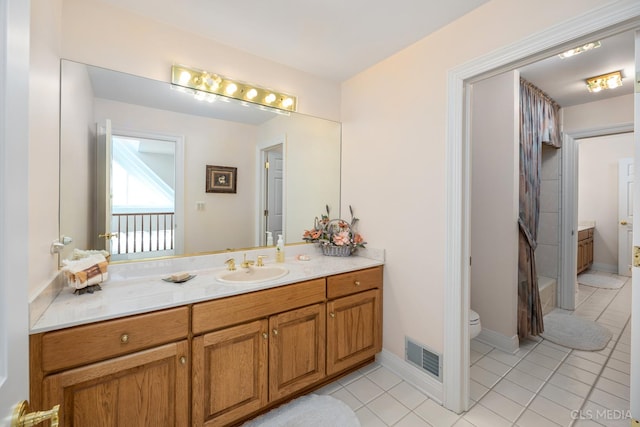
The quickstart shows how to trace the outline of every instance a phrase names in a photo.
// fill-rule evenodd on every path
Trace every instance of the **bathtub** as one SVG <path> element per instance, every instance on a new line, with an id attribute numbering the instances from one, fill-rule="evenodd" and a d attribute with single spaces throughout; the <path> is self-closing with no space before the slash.
<path id="1" fill-rule="evenodd" d="M 557 304 L 556 298 L 557 292 L 557 281 L 555 278 L 551 278 L 543 276 L 538 276 L 538 285 L 540 297 L 543 313 L 545 315 L 555 308 Z"/>

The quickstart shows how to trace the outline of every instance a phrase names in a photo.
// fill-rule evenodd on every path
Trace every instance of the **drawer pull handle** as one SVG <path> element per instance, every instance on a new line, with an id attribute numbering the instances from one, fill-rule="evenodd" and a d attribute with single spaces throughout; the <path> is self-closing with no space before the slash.
<path id="1" fill-rule="evenodd" d="M 264 339 L 268 339 L 268 334 L 265 332 L 263 332 L 262 335 Z"/>
<path id="2" fill-rule="evenodd" d="M 334 312 L 330 312 L 329 315 L 331 318 L 335 318 L 336 314 Z"/>
<path id="3" fill-rule="evenodd" d="M 276 336 L 278 335 L 278 331 L 277 329 L 273 329 L 273 335 Z"/>
<path id="4" fill-rule="evenodd" d="M 360 281 L 356 280 L 357 281 L 354 281 L 355 286 L 360 286 L 361 282 L 360 284 Z"/>
<path id="5" fill-rule="evenodd" d="M 186 357 L 185 356 L 181 356 L 179 360 L 180 364 L 185 365 L 187 360 L 186 361 Z"/>
<path id="6" fill-rule="evenodd" d="M 121 343 L 124 344 L 128 343 L 129 341 L 129 335 L 127 334 L 123 334 L 120 338 Z"/>

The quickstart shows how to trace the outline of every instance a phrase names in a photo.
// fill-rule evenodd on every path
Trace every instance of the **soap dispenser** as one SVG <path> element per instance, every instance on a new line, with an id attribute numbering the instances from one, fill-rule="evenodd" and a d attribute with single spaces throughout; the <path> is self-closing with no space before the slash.
<path id="1" fill-rule="evenodd" d="M 273 236 L 271 231 L 266 231 L 267 238 L 266 239 L 266 245 L 269 246 L 273 246 Z"/>
<path id="2" fill-rule="evenodd" d="M 279 237 L 278 238 L 276 246 L 276 262 L 281 263 L 285 262 L 284 246 L 284 242 L 281 234 L 277 236 Z"/>

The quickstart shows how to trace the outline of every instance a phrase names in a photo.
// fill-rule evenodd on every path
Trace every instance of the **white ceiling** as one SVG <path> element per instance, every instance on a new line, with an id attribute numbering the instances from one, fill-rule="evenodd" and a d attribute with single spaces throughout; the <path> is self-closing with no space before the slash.
<path id="1" fill-rule="evenodd" d="M 453 21 L 489 0 L 444 1 L 440 0 L 324 0 L 317 1 L 289 0 L 173 0 L 102 0 L 107 3 L 118 6 L 252 54 L 337 82 L 347 79 Z"/>
<path id="2" fill-rule="evenodd" d="M 182 0 L 178 3 L 174 0 L 101 0 L 103 1 L 261 57 L 337 82 L 344 81 L 480 6 L 489 0 L 444 1 L 440 0 L 396 0 L 392 2 L 377 0 L 324 0 L 315 2 L 295 0 Z M 633 33 L 628 32 L 602 41 L 602 47 L 567 59 L 554 56 L 519 69 L 522 76 L 543 90 L 564 107 L 626 94 L 633 91 L 634 62 Z M 594 94 L 586 92 L 585 78 L 623 69 L 623 87 Z"/>
<path id="3" fill-rule="evenodd" d="M 634 35 L 632 30 L 601 40 L 601 47 L 567 58 L 561 59 L 558 54 L 519 69 L 521 76 L 541 89 L 563 107 L 581 104 L 633 93 L 635 71 L 634 70 Z M 612 90 L 604 90 L 597 93 L 591 93 L 587 91 L 585 79 L 608 73 L 622 70 L 623 80 L 623 86 Z"/>

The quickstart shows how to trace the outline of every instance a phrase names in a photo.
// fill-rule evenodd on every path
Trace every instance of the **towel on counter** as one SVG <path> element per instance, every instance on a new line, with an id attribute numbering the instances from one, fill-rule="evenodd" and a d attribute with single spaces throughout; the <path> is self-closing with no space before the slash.
<path id="1" fill-rule="evenodd" d="M 108 262 L 103 254 L 94 254 L 75 260 L 64 260 L 62 269 L 67 279 L 68 285 L 77 289 L 82 289 L 88 286 L 97 285 L 108 279 Z"/>

